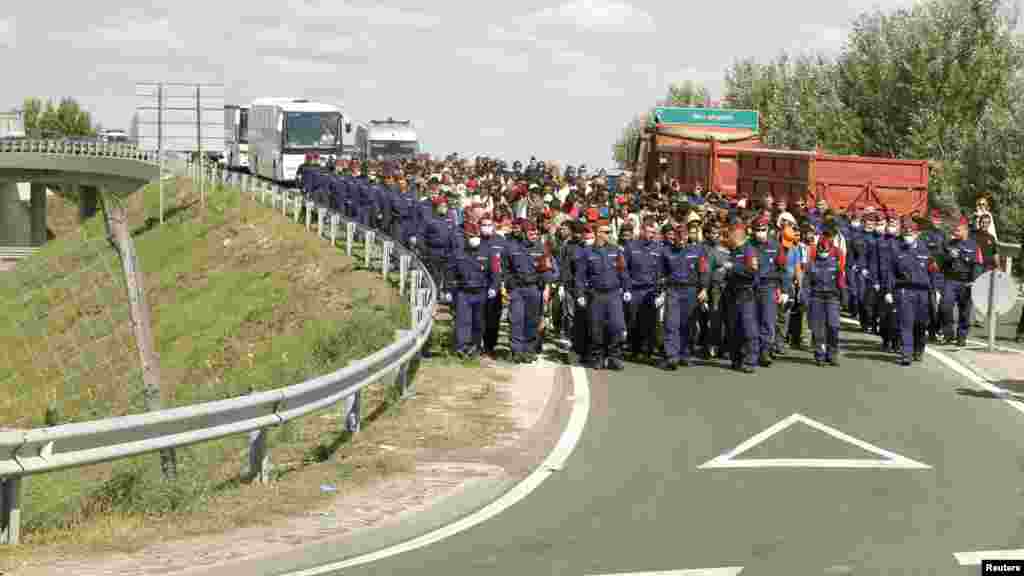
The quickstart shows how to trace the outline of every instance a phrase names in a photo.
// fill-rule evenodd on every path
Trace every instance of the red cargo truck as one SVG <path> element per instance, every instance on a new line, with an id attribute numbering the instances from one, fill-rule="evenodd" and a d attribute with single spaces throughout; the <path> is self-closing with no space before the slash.
<path id="1" fill-rule="evenodd" d="M 705 190 L 716 190 L 728 197 L 738 196 L 756 199 L 770 193 L 775 198 L 782 196 L 792 201 L 801 195 L 811 203 L 823 197 L 832 208 L 864 207 L 869 206 L 884 207 L 901 215 L 923 215 L 927 213 L 929 165 L 926 160 L 905 160 L 869 157 L 832 155 L 819 152 L 790 151 L 765 148 L 755 139 L 737 142 L 721 143 L 715 140 L 700 142 L 661 133 L 656 129 L 646 135 L 640 149 L 638 163 L 646 176 L 645 183 L 649 190 L 661 176 L 679 179 L 685 190 L 691 190 L 698 181 Z"/>

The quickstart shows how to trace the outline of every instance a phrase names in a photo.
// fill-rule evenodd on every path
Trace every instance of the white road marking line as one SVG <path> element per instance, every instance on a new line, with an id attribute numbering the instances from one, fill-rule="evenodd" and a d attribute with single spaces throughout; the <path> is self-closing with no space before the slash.
<path id="1" fill-rule="evenodd" d="M 902 469 L 930 469 L 930 466 L 881 448 L 797 413 L 796 412 L 743 442 L 732 450 L 701 465 L 697 469 L 756 468 L 782 467 L 793 468 L 857 468 Z M 885 458 L 884 460 L 861 459 L 824 459 L 802 458 L 752 459 L 737 459 L 736 457 L 788 428 L 798 422 L 805 424 L 833 437 Z"/>
<path id="2" fill-rule="evenodd" d="M 567 425 L 555 447 L 540 466 L 522 481 L 496 500 L 469 516 L 408 541 L 349 559 L 304 570 L 288 573 L 283 576 L 318 576 L 351 567 L 369 563 L 428 546 L 476 526 L 491 518 L 524 499 L 555 471 L 561 470 L 581 438 L 589 414 L 590 404 L 589 383 L 585 369 L 571 366 L 573 385 L 573 406 Z"/>
<path id="3" fill-rule="evenodd" d="M 980 565 L 983 560 L 990 560 L 994 561 L 1001 560 L 1024 560 L 1024 549 L 1019 549 L 1015 550 L 996 550 L 969 552 L 953 553 L 954 557 L 961 566 L 975 566 Z"/>
<path id="4" fill-rule="evenodd" d="M 737 576 L 743 569 L 743 567 L 723 567 L 719 568 L 691 569 L 648 572 L 635 572 L 610 574 L 592 575 L 590 576 Z"/>
<path id="5" fill-rule="evenodd" d="M 930 346 L 925 346 L 925 353 L 939 361 L 947 367 L 968 380 L 973 383 L 994 395 L 1002 397 L 1002 401 L 1006 402 L 1024 415 L 1024 403 L 1013 399 L 1013 393 L 1005 389 L 1001 388 L 982 378 L 948 355 L 937 350 Z M 847 324 L 860 325 L 853 319 L 841 318 L 842 322 Z"/>

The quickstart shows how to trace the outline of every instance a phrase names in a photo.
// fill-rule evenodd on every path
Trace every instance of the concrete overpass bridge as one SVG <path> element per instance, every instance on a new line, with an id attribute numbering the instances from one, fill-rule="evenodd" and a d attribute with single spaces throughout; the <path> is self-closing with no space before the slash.
<path id="1" fill-rule="evenodd" d="M 46 206 L 48 189 L 59 189 L 62 195 L 78 198 L 80 218 L 84 220 L 95 214 L 98 208 L 101 190 L 125 197 L 159 176 L 159 160 L 156 154 L 142 151 L 131 145 L 100 143 L 77 143 L 49 140 L 0 140 L 0 248 L 0 258 L 6 252 L 13 256 L 22 255 L 45 243 L 47 238 Z M 22 200 L 18 184 L 28 183 L 30 188 L 29 201 Z"/>

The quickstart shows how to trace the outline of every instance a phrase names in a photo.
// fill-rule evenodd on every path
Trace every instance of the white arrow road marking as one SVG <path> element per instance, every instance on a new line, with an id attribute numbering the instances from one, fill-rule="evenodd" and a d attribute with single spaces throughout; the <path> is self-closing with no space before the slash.
<path id="1" fill-rule="evenodd" d="M 725 568 L 698 568 L 695 570 L 668 570 L 661 572 L 622 572 L 615 574 L 593 574 L 590 576 L 735 576 L 743 570 L 743 566 L 734 566 Z"/>
<path id="2" fill-rule="evenodd" d="M 752 468 L 784 467 L 791 468 L 871 468 L 894 469 L 930 469 L 930 466 L 883 449 L 804 416 L 795 413 L 745 441 L 732 450 L 701 465 L 697 469 Z M 842 441 L 883 457 L 885 459 L 822 459 L 800 458 L 760 459 L 737 459 L 736 457 L 786 429 L 799 421 Z"/>
<path id="3" fill-rule="evenodd" d="M 969 552 L 954 553 L 954 557 L 961 566 L 975 566 L 980 565 L 983 560 L 989 560 L 993 561 L 1004 560 L 1024 560 L 1024 549 L 1019 549 L 1015 550 L 996 550 Z"/>
<path id="4" fill-rule="evenodd" d="M 581 367 L 571 367 L 573 386 L 573 405 L 568 422 L 554 449 L 550 452 L 543 463 L 522 481 L 496 500 L 469 516 L 408 541 L 376 551 L 337 562 L 289 573 L 282 576 L 318 576 L 333 573 L 339 570 L 380 560 L 405 552 L 425 547 L 469 529 L 495 516 L 525 498 L 555 471 L 561 470 L 581 437 L 589 414 L 590 402 L 590 391 L 586 371 Z"/>

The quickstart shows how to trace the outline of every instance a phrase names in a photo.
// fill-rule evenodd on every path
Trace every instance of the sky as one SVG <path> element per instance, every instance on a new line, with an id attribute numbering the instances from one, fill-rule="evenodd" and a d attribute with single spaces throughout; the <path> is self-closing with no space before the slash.
<path id="1" fill-rule="evenodd" d="M 355 120 L 393 118 L 414 121 L 425 151 L 434 154 L 486 155 L 526 161 L 530 156 L 594 168 L 612 167 L 611 147 L 626 122 L 664 95 L 670 82 L 693 80 L 707 85 L 714 99 L 721 95 L 725 70 L 737 58 L 753 57 L 766 61 L 783 51 L 839 51 L 851 21 L 862 11 L 907 6 L 912 0 L 848 0 L 844 3 L 798 0 L 740 3 L 590 0 L 497 2 L 412 1 L 344 2 L 340 0 L 216 1 L 178 0 L 146 7 L 143 0 L 94 0 L 72 3 L 8 2 L 0 16 L 0 55 L 5 81 L 0 84 L 0 110 L 14 108 L 27 96 L 76 98 L 105 128 L 128 129 L 136 105 L 135 83 L 156 81 L 223 83 L 226 103 L 243 104 L 260 97 L 293 96 L 340 104 Z"/>

